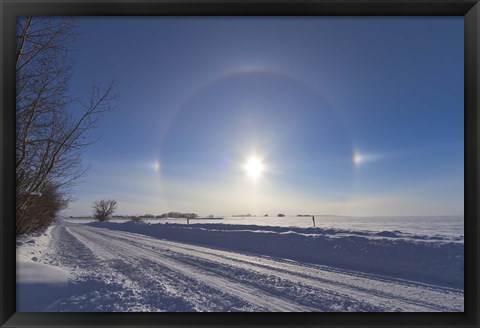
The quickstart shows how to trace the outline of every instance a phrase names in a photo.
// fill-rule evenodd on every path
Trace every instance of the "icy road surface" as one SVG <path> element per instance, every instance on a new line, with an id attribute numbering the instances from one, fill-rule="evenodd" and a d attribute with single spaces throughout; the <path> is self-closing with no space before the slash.
<path id="1" fill-rule="evenodd" d="M 152 238 L 142 235 L 64 222 L 53 229 L 52 242 L 45 255 L 45 263 L 63 268 L 74 276 L 69 287 L 69 295 L 45 307 L 49 311 L 276 311 L 405 311 L 414 312 L 437 311 L 463 311 L 463 290 L 448 288 L 337 269 L 325 266 L 301 263 L 277 258 L 250 255 Z"/>

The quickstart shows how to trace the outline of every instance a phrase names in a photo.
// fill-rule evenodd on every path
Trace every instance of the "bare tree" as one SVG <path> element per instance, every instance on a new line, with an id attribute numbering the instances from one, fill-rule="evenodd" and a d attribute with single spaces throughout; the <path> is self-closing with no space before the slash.
<path id="1" fill-rule="evenodd" d="M 115 200 L 99 200 L 101 201 L 96 201 L 93 206 L 95 218 L 101 222 L 107 221 L 116 209 L 117 203 Z"/>
<path id="2" fill-rule="evenodd" d="M 39 225 L 32 209 L 43 201 L 42 191 L 47 187 L 55 188 L 58 196 L 68 203 L 66 191 L 87 171 L 82 167 L 80 156 L 84 148 L 94 142 L 87 136 L 87 132 L 96 126 L 99 116 L 110 109 L 113 98 L 113 82 L 103 88 L 95 84 L 91 87 L 88 98 L 84 100 L 72 99 L 69 94 L 69 83 L 73 68 L 73 63 L 69 55 L 69 47 L 74 37 L 75 19 L 54 17 L 18 17 L 17 22 L 16 74 L 16 214 L 17 222 L 16 229 L 17 235 L 34 231 Z"/>

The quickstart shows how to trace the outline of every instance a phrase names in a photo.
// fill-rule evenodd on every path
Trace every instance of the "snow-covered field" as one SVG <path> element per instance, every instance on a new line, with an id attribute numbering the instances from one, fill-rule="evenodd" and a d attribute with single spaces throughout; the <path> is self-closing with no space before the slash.
<path id="1" fill-rule="evenodd" d="M 392 216 L 388 217 L 363 217 L 316 215 L 315 220 L 316 227 L 339 230 L 380 232 L 385 231 L 400 231 L 405 234 L 442 238 L 449 238 L 453 240 L 463 240 L 464 230 L 464 220 L 463 216 L 441 216 L 399 217 Z M 302 217 L 294 216 L 277 217 L 273 216 L 263 217 L 265 216 L 238 217 L 228 216 L 221 219 L 193 219 L 189 220 L 189 224 L 205 224 L 210 223 L 217 224 L 240 225 L 251 225 L 281 227 L 287 227 L 308 228 L 313 226 L 312 220 L 311 216 Z M 148 223 L 170 223 L 185 224 L 188 222 L 183 218 L 169 218 L 167 219 L 143 219 Z M 78 223 L 87 223 L 96 221 L 92 218 L 66 218 L 67 222 Z M 125 222 L 130 219 L 112 219 L 111 222 Z"/>
<path id="2" fill-rule="evenodd" d="M 336 225 L 327 223 L 334 217 L 316 218 L 317 228 L 308 227 L 313 223 L 309 217 L 261 218 L 245 217 L 220 220 L 191 220 L 188 226 L 182 219 L 154 220 L 150 223 L 118 222 L 96 223 L 81 219 L 59 220 L 58 224 L 40 235 L 18 238 L 17 243 L 17 311 L 288 311 L 402 311 L 417 312 L 434 311 L 451 312 L 464 310 L 463 269 L 464 265 L 463 220 L 460 228 L 459 218 L 426 218 L 416 221 L 417 229 L 411 229 L 408 222 L 399 223 L 389 219 L 357 226 L 338 221 Z M 429 220 L 437 220 L 438 228 L 433 227 Z"/>

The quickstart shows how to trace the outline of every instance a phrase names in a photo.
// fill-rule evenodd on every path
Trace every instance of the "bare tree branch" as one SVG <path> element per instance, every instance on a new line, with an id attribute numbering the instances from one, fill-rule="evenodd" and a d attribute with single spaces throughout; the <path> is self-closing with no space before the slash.
<path id="1" fill-rule="evenodd" d="M 75 19 L 71 18 L 39 17 L 18 17 L 17 24 L 16 74 L 17 80 L 16 103 L 16 182 L 17 234 L 25 233 L 50 222 L 47 216 L 54 213 L 67 204 L 69 198 L 65 191 L 87 172 L 81 165 L 81 154 L 83 149 L 95 142 L 87 133 L 95 127 L 100 116 L 111 109 L 112 102 L 115 98 L 113 81 L 103 88 L 94 83 L 86 102 L 71 99 L 69 95 L 69 84 L 73 69 L 73 63 L 69 56 L 69 46 L 74 36 Z M 48 209 L 48 201 L 55 212 Z M 75 108 L 75 115 L 70 115 Z"/>

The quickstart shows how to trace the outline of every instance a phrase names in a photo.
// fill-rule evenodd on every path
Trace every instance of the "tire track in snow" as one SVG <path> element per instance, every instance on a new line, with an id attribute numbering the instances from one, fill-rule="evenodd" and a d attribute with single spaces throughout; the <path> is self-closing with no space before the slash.
<path id="1" fill-rule="evenodd" d="M 238 297 L 261 309 L 271 311 L 292 312 L 313 311 L 314 309 L 294 303 L 276 296 L 272 296 L 256 288 L 251 287 L 217 275 L 214 276 L 203 268 L 197 266 L 191 265 L 163 256 L 157 252 L 134 245 L 134 239 L 120 241 L 115 234 L 107 236 L 99 232 L 99 228 L 83 227 L 78 226 L 69 228 L 70 232 L 77 235 L 93 249 L 100 256 L 110 257 L 112 254 L 124 261 L 135 261 L 139 256 L 143 259 L 169 269 L 189 278 L 196 280 L 197 284 L 201 283 L 225 293 Z M 133 239 L 137 235 L 132 235 Z M 99 246 L 102 250 L 97 250 Z M 162 272 L 157 272 L 157 274 L 162 274 Z"/>
<path id="2" fill-rule="evenodd" d="M 93 249 L 86 244 L 84 239 L 62 226 L 55 237 L 58 244 L 55 248 L 57 254 L 53 254 L 53 260 L 62 266 L 70 269 L 72 275 L 76 277 L 73 288 L 78 294 L 74 295 L 57 306 L 56 311 L 119 311 L 123 312 L 128 311 L 142 312 L 149 311 L 192 311 L 195 309 L 182 298 L 171 297 L 162 292 L 163 285 L 155 284 L 155 289 L 148 288 L 150 281 L 146 275 L 139 276 L 136 272 L 138 265 L 122 266 L 122 270 L 116 270 L 119 259 L 100 257 L 96 254 Z"/>
<path id="3" fill-rule="evenodd" d="M 245 310 L 252 311 L 261 309 L 253 307 L 241 300 L 236 301 L 215 289 L 205 286 L 200 290 L 198 287 L 203 284 L 185 275 L 179 275 L 179 273 L 169 268 L 147 260 L 138 257 L 138 254 L 126 254 L 124 245 L 120 247 L 114 246 L 109 242 L 105 242 L 104 238 L 100 239 L 92 237 L 89 233 L 85 234 L 70 230 L 70 232 L 85 244 L 89 248 L 97 250 L 96 253 L 104 262 L 111 258 L 115 258 L 122 263 L 110 268 L 111 271 L 116 271 L 123 272 L 129 267 L 135 268 L 135 281 L 142 281 L 141 289 L 147 293 L 157 289 L 156 295 L 171 295 L 167 298 L 179 299 L 180 298 L 190 305 L 189 307 L 183 307 L 179 308 L 167 304 L 167 308 L 161 310 L 176 311 L 226 311 L 222 303 L 227 303 L 231 308 L 244 311 Z M 153 301 L 155 304 L 156 300 L 143 299 L 146 302 Z M 132 275 L 133 271 L 127 274 Z"/>
<path id="4" fill-rule="evenodd" d="M 378 308 L 384 308 L 389 311 L 399 307 L 406 311 L 456 311 L 463 310 L 463 293 L 457 290 L 443 289 L 421 284 L 408 283 L 404 281 L 393 280 L 389 282 L 384 279 L 377 279 L 371 276 L 352 275 L 337 271 L 306 267 L 262 258 L 254 259 L 248 256 L 228 253 L 218 254 L 213 249 L 212 253 L 182 246 L 174 246 L 179 249 L 188 250 L 192 258 L 199 258 L 227 266 L 242 268 L 242 263 L 252 266 L 254 271 L 277 276 L 287 280 L 301 282 L 308 286 L 314 286 L 326 292 L 329 288 L 336 291 L 335 295 L 344 295 L 342 296 L 355 295 L 355 300 L 369 303 Z M 170 247 L 171 257 L 187 257 L 183 252 L 175 251 Z M 445 299 L 450 299 L 449 305 L 453 302 L 455 306 L 445 305 Z M 387 302 L 391 308 L 385 308 Z"/>
<path id="5" fill-rule="evenodd" d="M 389 282 L 386 278 L 380 279 L 370 275 L 355 274 L 351 272 L 336 270 L 327 270 L 323 267 L 313 268 L 252 256 L 197 246 L 155 239 L 151 237 L 119 231 L 104 230 L 97 232 L 108 238 L 115 236 L 144 247 L 148 245 L 163 254 L 177 259 L 189 256 L 194 259 L 205 259 L 204 267 L 208 269 L 208 261 L 221 264 L 228 270 L 228 266 L 243 269 L 248 266 L 249 270 L 266 275 L 274 275 L 283 279 L 302 283 L 317 288 L 320 292 L 349 299 L 353 299 L 358 302 L 370 304 L 375 308 L 390 311 L 405 311 L 414 312 L 437 311 L 463 311 L 463 295 L 461 291 L 393 279 Z M 449 304 L 453 302 L 454 306 L 446 306 L 445 303 Z M 167 252 L 174 252 L 169 256 Z"/>
<path id="6" fill-rule="evenodd" d="M 141 267 L 147 262 L 148 272 L 144 270 L 145 274 L 153 275 L 152 280 L 160 272 L 159 282 L 166 280 L 171 282 L 174 294 L 186 284 L 178 281 L 185 279 L 209 286 L 213 291 L 213 295 L 236 296 L 251 304 L 250 308 L 238 306 L 241 310 L 256 311 L 270 310 L 275 311 L 345 311 L 351 308 L 346 306 L 325 308 L 317 306 L 312 308 L 313 303 L 308 303 L 288 292 L 279 297 L 278 289 L 287 289 L 294 284 L 303 286 L 305 290 L 313 289 L 320 300 L 333 301 L 332 304 L 356 304 L 369 311 L 463 311 L 463 291 L 395 279 L 390 280 L 386 277 L 381 277 L 316 265 L 304 264 L 299 265 L 292 261 L 248 255 L 181 243 L 173 242 L 128 232 L 76 225 L 69 228 L 82 238 L 87 238 L 91 248 L 101 253 L 103 247 L 106 257 L 120 258 L 134 266 Z M 198 306 L 202 299 L 195 299 L 196 310 L 207 311 L 213 308 Z M 196 290 L 188 289 L 180 293 L 187 298 Z M 270 287 L 273 276 L 280 280 Z M 143 262 L 139 262 L 134 256 L 141 258 Z M 277 288 L 277 293 L 272 292 L 272 288 Z M 354 305 L 353 310 L 359 310 Z M 165 269 L 170 270 L 167 275 Z"/>
<path id="7" fill-rule="evenodd" d="M 353 308 L 358 309 L 360 304 L 360 311 L 382 311 L 381 307 L 376 307 L 344 294 L 339 293 L 331 289 L 312 289 L 312 286 L 307 285 L 302 281 L 297 281 L 291 278 L 287 279 L 278 276 L 276 272 L 272 274 L 250 269 L 246 270 L 242 268 L 224 266 L 222 270 L 214 270 L 213 267 L 217 266 L 215 261 L 205 261 L 198 257 L 190 257 L 186 254 L 175 253 L 172 257 L 171 251 L 166 249 L 163 240 L 151 239 L 147 241 L 156 241 L 162 243 L 163 249 L 156 249 L 156 254 L 160 254 L 181 262 L 197 267 L 201 264 L 202 269 L 210 276 L 213 274 L 231 280 L 234 276 L 236 281 L 245 284 L 269 294 L 279 294 L 279 289 L 284 289 L 280 292 L 283 294 L 290 289 L 293 289 L 289 295 L 283 295 L 283 299 L 287 297 L 293 301 L 301 304 L 313 311 L 338 311 L 347 308 Z M 142 242 L 140 243 L 131 239 L 132 235 L 128 235 L 129 239 L 125 239 L 117 236 L 115 232 L 107 234 L 102 230 L 94 232 L 104 236 L 104 238 L 111 238 L 122 239 L 130 243 L 136 243 L 138 247 L 152 246 L 146 242 L 144 245 L 142 236 L 134 235 L 137 241 L 139 236 Z M 307 294 L 304 300 L 298 297 L 302 294 Z M 272 277 L 277 280 L 272 285 Z M 279 282 L 284 286 L 278 286 Z M 172 249 L 169 245 L 167 249 Z M 232 268 L 237 272 L 232 272 Z M 315 295 L 312 301 L 312 295 Z"/>

